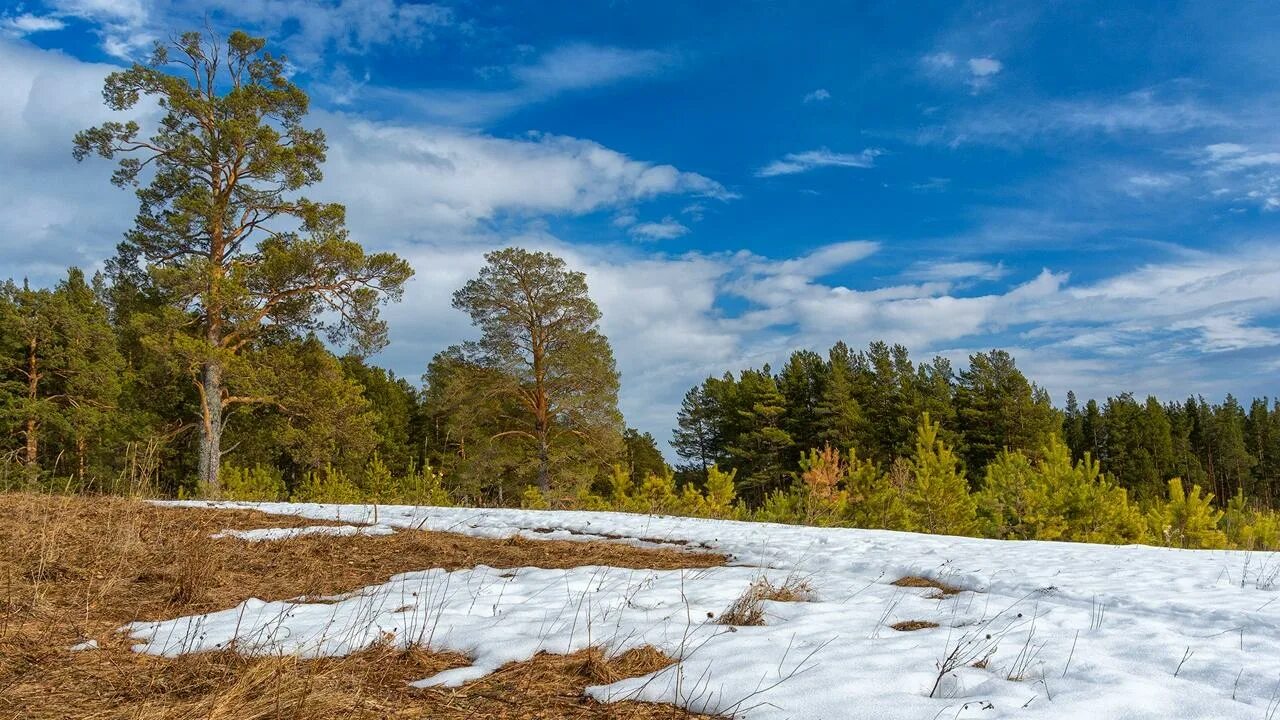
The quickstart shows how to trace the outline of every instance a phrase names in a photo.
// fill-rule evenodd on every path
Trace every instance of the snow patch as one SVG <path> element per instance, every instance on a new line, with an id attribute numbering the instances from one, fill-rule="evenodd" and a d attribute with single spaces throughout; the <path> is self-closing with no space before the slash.
<path id="1" fill-rule="evenodd" d="M 587 689 L 602 702 L 634 699 L 678 704 L 691 710 L 752 718 L 1046 718 L 1101 717 L 1254 720 L 1280 714 L 1280 603 L 1275 603 L 1274 557 L 1261 553 L 993 540 L 614 513 L 379 506 L 376 519 L 387 526 L 453 532 L 484 538 L 531 537 L 704 547 L 731 557 L 731 566 L 703 570 L 661 571 L 610 568 L 426 571 L 405 574 L 329 603 L 251 601 L 220 613 L 129 626 L 142 652 L 168 655 L 229 645 L 248 653 L 294 652 L 307 656 L 346 654 L 379 641 L 457 651 L 473 659 L 473 665 L 421 680 L 419 684 L 457 685 L 540 651 L 567 653 L 597 644 L 615 653 L 650 643 L 679 662 L 649 675 Z M 811 603 L 765 602 L 765 626 L 730 628 L 713 622 L 761 573 L 775 582 L 802 575 L 815 589 Z M 373 507 L 285 504 L 228 505 L 316 519 L 373 522 Z M 963 589 L 954 595 L 891 584 L 906 575 L 929 578 Z M 901 633 L 890 626 L 905 621 L 929 621 L 940 626 Z"/>
<path id="2" fill-rule="evenodd" d="M 221 531 L 210 536 L 212 539 L 233 538 L 251 542 L 275 541 L 286 540 L 309 535 L 318 535 L 346 537 L 351 536 L 382 536 L 395 534 L 395 528 L 382 524 L 372 525 L 311 526 L 288 528 L 266 528 L 247 530 L 230 529 Z"/>

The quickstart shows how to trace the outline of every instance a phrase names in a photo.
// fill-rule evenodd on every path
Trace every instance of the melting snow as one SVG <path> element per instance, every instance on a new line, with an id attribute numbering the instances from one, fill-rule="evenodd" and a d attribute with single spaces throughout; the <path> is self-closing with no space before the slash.
<path id="1" fill-rule="evenodd" d="M 210 536 L 214 539 L 230 537 L 250 542 L 273 541 L 285 540 L 309 535 L 346 536 L 362 535 L 367 536 L 382 536 L 396 533 L 394 528 L 384 524 L 370 525 L 311 526 L 288 528 L 266 528 L 247 530 L 224 530 Z"/>
<path id="2" fill-rule="evenodd" d="M 616 568 L 423 570 L 322 602 L 248 602 L 224 612 L 128 626 L 140 652 L 169 655 L 234 645 L 239 652 L 343 655 L 380 641 L 464 652 L 474 664 L 419 681 L 421 685 L 457 685 L 540 651 L 569 652 L 598 644 L 615 653 L 650 643 L 681 661 L 654 674 L 587 689 L 599 700 L 637 699 L 675 703 L 696 711 L 756 718 L 1269 718 L 1280 717 L 1280 558 L 1272 554 L 1037 542 L 1012 542 L 851 529 L 829 529 L 611 513 L 238 503 L 226 505 L 319 519 L 372 522 L 391 527 L 457 532 L 480 537 L 586 540 L 617 538 L 640 545 L 680 542 L 729 554 L 729 567 L 678 571 L 631 570 Z M 815 588 L 813 602 L 766 604 L 766 626 L 730 628 L 712 621 L 761 574 L 777 583 L 799 575 Z M 905 588 L 890 584 L 903 575 L 929 576 L 966 590 L 943 598 L 928 588 Z M 889 626 L 902 621 L 929 621 L 940 626 L 902 633 Z"/>

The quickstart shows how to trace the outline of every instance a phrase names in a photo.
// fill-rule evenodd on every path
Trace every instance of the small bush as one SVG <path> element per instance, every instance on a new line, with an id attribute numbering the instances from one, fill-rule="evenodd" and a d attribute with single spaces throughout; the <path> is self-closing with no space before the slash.
<path id="1" fill-rule="evenodd" d="M 1248 500 L 1241 490 L 1229 502 L 1219 521 L 1219 525 L 1232 546 L 1247 550 L 1273 550 L 1280 549 L 1280 523 L 1275 512 L 1255 505 Z"/>
<path id="2" fill-rule="evenodd" d="M 448 507 L 454 503 L 443 485 L 443 474 L 427 465 L 421 468 L 410 467 L 408 474 L 396 480 L 391 501 L 402 504 Z"/>
<path id="3" fill-rule="evenodd" d="M 280 472 L 276 469 L 257 465 L 250 468 L 244 468 L 231 465 L 223 465 L 218 475 L 221 481 L 223 497 L 230 500 L 271 502 L 285 499 L 288 495 L 286 485 Z"/>
<path id="4" fill-rule="evenodd" d="M 1203 493 L 1198 485 L 1192 485 L 1190 492 L 1184 491 L 1181 478 L 1172 478 L 1168 484 L 1169 499 L 1162 504 L 1154 507 L 1147 514 L 1152 533 L 1160 543 L 1172 547 L 1214 549 L 1227 547 L 1227 535 L 1217 528 L 1224 513 L 1212 507 L 1213 494 Z"/>
<path id="5" fill-rule="evenodd" d="M 364 502 L 364 496 L 360 488 L 355 485 L 343 471 L 327 466 L 325 469 L 308 473 L 301 484 L 296 487 L 292 495 L 292 501 L 297 502 L 327 503 L 338 504 L 358 504 Z"/>
<path id="6" fill-rule="evenodd" d="M 550 504 L 545 494 L 536 486 L 530 485 L 525 488 L 521 495 L 521 507 L 527 509 L 545 510 L 550 508 Z"/>

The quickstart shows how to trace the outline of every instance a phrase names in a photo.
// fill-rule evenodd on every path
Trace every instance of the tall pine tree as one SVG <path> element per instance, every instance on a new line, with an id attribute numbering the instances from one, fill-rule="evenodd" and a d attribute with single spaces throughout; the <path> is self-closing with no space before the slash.
<path id="1" fill-rule="evenodd" d="M 302 189 L 321 180 L 326 148 L 324 133 L 304 127 L 309 98 L 291 79 L 285 60 L 264 51 L 265 40 L 236 31 L 223 43 L 197 32 L 186 32 L 169 45 L 157 44 L 150 63 L 109 74 L 102 95 L 112 111 L 130 111 L 146 96 L 159 102 L 164 116 L 148 136 L 136 121 L 112 121 L 76 134 L 73 155 L 80 161 L 92 155 L 119 160 L 112 182 L 122 187 L 138 187 L 139 213 L 112 266 L 114 274 L 136 285 L 149 285 L 168 303 L 174 322 L 188 331 L 175 335 L 171 352 L 184 359 L 199 397 L 199 477 L 207 487 L 218 488 L 225 412 L 237 405 L 281 403 L 288 400 L 238 390 L 237 377 L 250 350 L 263 339 L 302 335 L 324 327 L 334 341 L 350 340 L 360 351 L 373 351 L 385 343 L 386 327 L 378 318 L 378 305 L 384 298 L 397 298 L 411 271 L 406 263 L 390 253 L 366 255 L 360 245 L 348 239 L 342 205 L 314 202 L 298 194 Z"/>

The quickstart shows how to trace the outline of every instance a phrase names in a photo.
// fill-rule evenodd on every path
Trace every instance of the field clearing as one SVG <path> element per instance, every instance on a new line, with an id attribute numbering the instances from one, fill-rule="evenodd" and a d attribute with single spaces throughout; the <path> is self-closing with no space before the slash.
<path id="1" fill-rule="evenodd" d="M 487 539 L 420 530 L 381 536 L 333 536 L 312 534 L 275 542 L 248 542 L 232 537 L 209 539 L 220 531 L 345 525 L 340 521 L 311 520 L 247 510 L 168 508 L 117 497 L 0 495 L 0 571 L 5 583 L 0 600 L 0 718 L 166 718 L 597 717 L 650 718 L 685 717 L 684 711 L 644 702 L 605 706 L 582 697 L 584 686 L 649 672 L 670 661 L 656 652 L 636 652 L 607 660 L 597 649 L 562 655 L 545 654 L 507 667 L 479 682 L 455 689 L 411 689 L 407 682 L 470 663 L 457 653 L 375 646 L 343 658 L 302 659 L 285 655 L 246 657 L 226 650 L 163 658 L 134 652 L 119 628 L 129 622 L 220 610 L 252 598 L 279 600 L 301 596 L 328 596 L 383 582 L 393 574 L 429 567 L 457 569 L 475 566 L 566 568 L 586 563 L 628 567 L 703 567 L 724 562 L 719 556 L 666 549 L 640 549 L 621 544 Z M 99 648 L 72 652 L 72 647 L 92 639 Z"/>
<path id="2" fill-rule="evenodd" d="M 8 496 L 2 533 L 8 554 L 0 709 L 8 717 L 498 717 L 687 717 L 686 713 L 770 720 L 789 718 L 1273 718 L 1280 712 L 1280 561 L 1271 553 L 1014 541 L 599 512 L 385 506 L 176 502 L 148 504 L 115 499 Z M 73 652 L 71 646 L 94 639 L 100 648 Z"/>

